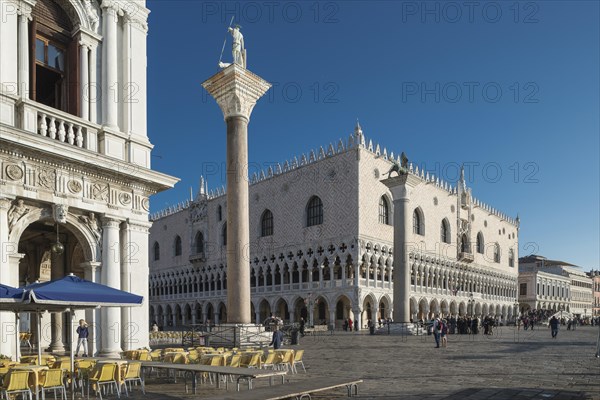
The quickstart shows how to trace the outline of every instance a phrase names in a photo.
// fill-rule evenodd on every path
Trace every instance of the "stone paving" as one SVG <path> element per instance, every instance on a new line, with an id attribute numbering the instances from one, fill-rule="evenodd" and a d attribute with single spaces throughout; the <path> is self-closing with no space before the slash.
<path id="1" fill-rule="evenodd" d="M 325 376 L 364 379 L 359 386 L 359 399 L 573 399 L 600 399 L 600 359 L 594 357 L 598 332 L 598 327 L 580 327 L 575 331 L 560 330 L 557 340 L 551 338 L 549 329 L 540 327 L 533 331 L 517 331 L 512 327 L 500 327 L 490 336 L 449 335 L 448 348 L 435 348 L 433 336 L 402 336 L 341 332 L 332 336 L 304 337 L 296 348 L 305 349 L 306 374 L 290 375 L 289 380 L 309 379 L 316 376 Z M 165 383 L 150 377 L 147 387 L 147 399 L 208 398 L 223 392 L 207 384 L 201 386 L 196 396 L 183 393 L 183 383 Z M 313 399 L 338 399 L 346 397 L 346 389 L 313 395 Z M 265 386 L 268 382 L 257 382 L 255 386 Z M 133 398 L 143 398 L 137 392 Z"/>

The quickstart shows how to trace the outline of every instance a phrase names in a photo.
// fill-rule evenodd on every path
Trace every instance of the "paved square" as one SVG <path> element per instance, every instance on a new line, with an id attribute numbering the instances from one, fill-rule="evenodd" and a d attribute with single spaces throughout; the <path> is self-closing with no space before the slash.
<path id="1" fill-rule="evenodd" d="M 359 378 L 365 380 L 359 387 L 358 399 L 600 399 L 600 359 L 594 357 L 598 327 L 580 327 L 575 331 L 560 330 L 557 340 L 551 339 L 549 329 L 538 327 L 533 331 L 516 331 L 511 327 L 500 327 L 490 336 L 450 335 L 447 348 L 435 348 L 433 336 L 411 337 L 341 333 L 330 336 L 304 337 L 298 347 L 305 349 L 306 374 L 290 375 L 291 380 L 309 379 L 316 376 Z M 222 392 L 209 385 L 202 385 L 197 396 L 184 395 L 182 383 L 164 383 L 149 377 L 147 389 L 150 399 L 193 398 L 206 398 Z M 325 399 L 345 398 L 346 389 L 318 394 L 312 398 Z M 265 386 L 268 382 L 257 382 L 256 386 Z M 134 397 L 142 398 L 137 391 Z"/>

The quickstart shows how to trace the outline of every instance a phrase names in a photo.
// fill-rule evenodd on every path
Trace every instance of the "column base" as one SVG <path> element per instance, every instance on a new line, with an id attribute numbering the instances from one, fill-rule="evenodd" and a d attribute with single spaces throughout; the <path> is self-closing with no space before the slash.
<path id="1" fill-rule="evenodd" d="M 122 349 L 103 349 L 98 352 L 97 356 L 99 357 L 114 358 L 121 358 Z"/>

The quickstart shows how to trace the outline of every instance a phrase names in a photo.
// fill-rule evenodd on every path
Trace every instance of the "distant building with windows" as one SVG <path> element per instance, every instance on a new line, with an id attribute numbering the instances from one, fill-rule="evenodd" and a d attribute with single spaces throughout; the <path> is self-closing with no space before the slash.
<path id="1" fill-rule="evenodd" d="M 519 259 L 519 300 L 522 309 L 543 309 L 559 311 L 562 306 L 564 311 L 568 311 L 577 316 L 584 317 L 592 315 L 593 303 L 592 279 L 580 268 L 567 262 L 556 260 L 551 260 L 539 255 L 532 255 Z M 521 284 L 532 285 L 526 295 L 521 295 Z M 566 289 L 566 296 L 563 296 L 563 289 Z"/>
<path id="2" fill-rule="evenodd" d="M 247 264 L 251 271 L 252 315 L 257 324 L 263 322 L 272 312 L 286 321 L 297 321 L 301 318 L 313 324 L 324 323 L 339 329 L 346 318 L 352 318 L 362 330 L 370 320 L 384 319 L 393 316 L 393 220 L 394 208 L 390 191 L 382 182 L 397 156 L 366 138 L 358 124 L 353 133 L 345 140 L 250 174 L 250 240 Z M 427 319 L 436 314 L 460 314 L 493 315 L 503 320 L 515 318 L 517 291 L 517 272 L 519 220 L 511 218 L 474 198 L 459 167 L 455 170 L 458 181 L 452 185 L 411 163 L 408 170 L 420 181 L 410 194 L 411 219 L 412 234 L 408 242 L 412 275 L 409 300 L 412 320 Z M 199 190 L 194 198 L 150 216 L 153 222 L 150 232 L 150 319 L 165 327 L 207 322 L 227 322 L 226 294 L 227 288 L 226 255 L 228 247 L 246 244 L 226 243 L 227 207 L 224 189 L 208 191 L 206 181 L 201 177 Z"/>

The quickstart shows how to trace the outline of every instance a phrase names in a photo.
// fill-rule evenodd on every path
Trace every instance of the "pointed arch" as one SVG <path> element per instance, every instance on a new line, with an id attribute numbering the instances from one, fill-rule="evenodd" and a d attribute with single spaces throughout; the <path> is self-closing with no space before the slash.
<path id="1" fill-rule="evenodd" d="M 418 207 L 414 209 L 413 214 L 413 233 L 416 234 L 423 236 L 425 235 L 425 231 L 424 216 L 422 209 Z"/>
<path id="2" fill-rule="evenodd" d="M 441 221 L 440 232 L 440 239 L 442 243 L 445 243 L 450 244 L 451 242 L 451 235 L 450 226 L 449 222 L 447 218 L 445 218 Z"/>

